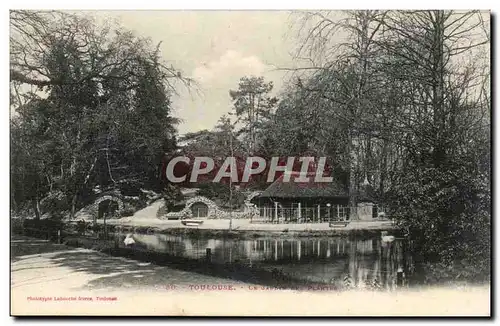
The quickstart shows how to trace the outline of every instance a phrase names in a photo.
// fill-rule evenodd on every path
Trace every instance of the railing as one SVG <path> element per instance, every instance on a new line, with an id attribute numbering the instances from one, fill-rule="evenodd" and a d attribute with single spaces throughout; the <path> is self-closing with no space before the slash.
<path id="1" fill-rule="evenodd" d="M 351 213 L 364 214 L 365 216 L 361 220 L 386 221 L 390 221 L 391 220 L 389 216 L 385 215 L 383 208 L 374 205 L 371 209 L 372 210 L 361 207 L 353 207 L 338 205 L 330 205 L 300 206 L 296 204 L 291 207 L 283 207 L 280 205 L 273 207 L 259 207 L 259 217 L 255 219 L 256 222 L 275 223 L 320 223 L 340 221 L 347 221 L 351 220 Z"/>
<path id="2" fill-rule="evenodd" d="M 332 206 L 329 207 L 319 205 L 315 207 L 285 207 L 262 207 L 259 209 L 260 213 L 260 220 L 266 221 L 272 223 L 320 223 L 329 222 L 333 220 L 342 221 L 349 219 L 351 209 L 352 208 L 338 205 Z"/>

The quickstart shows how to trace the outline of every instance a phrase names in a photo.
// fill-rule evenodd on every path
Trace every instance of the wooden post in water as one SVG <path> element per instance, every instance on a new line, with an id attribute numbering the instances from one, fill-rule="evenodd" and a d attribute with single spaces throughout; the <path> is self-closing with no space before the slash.
<path id="1" fill-rule="evenodd" d="M 207 262 L 209 262 L 210 263 L 212 259 L 211 248 L 206 248 L 206 258 Z"/>
<path id="2" fill-rule="evenodd" d="M 402 287 L 404 284 L 404 272 L 402 268 L 398 268 L 396 276 L 396 287 Z"/>
<path id="3" fill-rule="evenodd" d="M 301 256 L 301 242 L 300 239 L 297 243 L 297 257 L 300 262 Z"/>
<path id="4" fill-rule="evenodd" d="M 274 256 L 276 262 L 278 259 L 278 243 L 276 239 L 275 241 Z"/>

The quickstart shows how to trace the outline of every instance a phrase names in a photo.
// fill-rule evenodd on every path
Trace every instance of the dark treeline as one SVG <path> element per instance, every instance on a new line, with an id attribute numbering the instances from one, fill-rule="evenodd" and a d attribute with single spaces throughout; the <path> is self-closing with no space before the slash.
<path id="1" fill-rule="evenodd" d="M 490 199 L 490 47 L 489 16 L 479 12 L 407 11 L 298 12 L 291 15 L 294 23 L 291 28 L 297 35 L 296 59 L 302 68 L 289 69 L 288 82 L 277 96 L 271 83 L 259 76 L 244 76 L 236 88 L 228 91 L 235 108 L 230 116 L 223 116 L 214 128 L 184 135 L 177 143 L 176 121 L 171 114 L 171 97 L 177 86 L 191 82 L 161 59 L 158 46 L 117 26 L 98 26 L 89 19 L 67 14 L 44 12 L 11 11 L 11 103 L 17 113 L 11 120 L 11 203 L 14 210 L 30 209 L 37 216 L 50 210 L 74 216 L 75 211 L 87 204 L 96 189 L 118 189 L 125 195 L 136 195 L 141 189 L 163 194 L 168 201 L 180 198 L 177 187 L 161 179 L 165 160 L 179 154 L 212 157 L 218 166 L 229 156 L 236 156 L 243 161 L 249 156 L 273 157 L 302 156 L 327 157 L 328 170 L 349 189 L 351 206 L 356 206 L 358 187 L 366 180 L 372 186 L 379 202 L 390 209 L 387 213 L 414 239 L 416 258 L 441 279 L 489 277 L 491 216 Z M 198 184 L 204 194 L 219 194 L 227 200 L 242 197 L 227 193 L 227 182 L 220 185 Z M 244 187 L 263 189 L 269 184 L 258 178 Z"/>
<path id="2" fill-rule="evenodd" d="M 224 157 L 228 152 L 229 140 L 232 136 L 233 151 L 242 157 L 246 155 L 327 157 L 334 176 L 345 184 L 350 192 L 350 206 L 356 206 L 358 187 L 367 180 L 374 189 L 378 201 L 389 208 L 388 215 L 397 219 L 400 227 L 408 232 L 415 241 L 415 251 L 430 270 L 439 270 L 439 278 L 488 276 L 490 266 L 490 115 L 489 18 L 478 12 L 424 11 L 356 11 L 352 12 L 300 12 L 293 16 L 298 37 L 297 60 L 306 61 L 306 66 L 299 69 L 287 69 L 291 74 L 287 87 L 276 100 L 271 94 L 273 85 L 260 77 L 243 77 L 237 89 L 229 91 L 234 104 L 234 120 L 224 116 L 214 130 L 185 135 L 184 140 L 190 140 L 187 151 L 214 157 Z M 250 185 L 261 189 L 267 184 L 256 182 Z"/>
<path id="3" fill-rule="evenodd" d="M 159 47 L 118 26 L 106 25 L 98 27 L 90 18 L 54 12 L 10 11 L 11 37 L 10 73 L 11 103 L 16 112 L 11 121 L 11 203 L 15 211 L 27 206 L 32 208 L 37 217 L 46 211 L 67 212 L 73 217 L 76 210 L 84 206 L 96 190 L 119 189 L 126 195 L 135 196 L 141 189 L 161 191 L 164 187 L 159 176 L 159 166 L 163 153 L 176 150 L 176 120 L 171 115 L 171 96 L 179 82 L 189 83 L 175 68 L 162 61 Z"/>

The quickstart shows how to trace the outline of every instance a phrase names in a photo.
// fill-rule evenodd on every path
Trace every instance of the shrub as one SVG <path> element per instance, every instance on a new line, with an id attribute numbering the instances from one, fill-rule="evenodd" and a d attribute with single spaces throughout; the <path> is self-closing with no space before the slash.
<path id="1" fill-rule="evenodd" d="M 404 176 L 400 185 L 393 194 L 392 207 L 396 207 L 392 213 L 396 218 L 398 225 L 410 231 L 410 237 L 414 240 L 414 253 L 416 261 L 427 275 L 427 281 L 434 282 L 439 280 L 460 279 L 476 280 L 481 279 L 489 279 L 491 242 L 490 233 L 491 224 L 490 203 L 490 194 L 487 177 L 469 170 L 465 166 L 461 165 L 456 167 L 447 166 L 446 169 L 431 168 L 416 170 Z"/>

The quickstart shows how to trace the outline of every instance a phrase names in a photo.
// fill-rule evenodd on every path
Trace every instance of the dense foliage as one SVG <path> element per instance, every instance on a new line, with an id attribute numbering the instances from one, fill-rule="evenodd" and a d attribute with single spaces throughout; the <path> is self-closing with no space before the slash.
<path id="1" fill-rule="evenodd" d="M 182 80 L 181 74 L 162 61 L 158 48 L 151 45 L 149 40 L 140 38 L 121 28 L 105 25 L 100 27 L 88 18 L 63 13 L 11 11 L 11 22 L 13 29 L 11 40 L 11 91 L 15 113 L 11 120 L 11 171 L 13 208 L 18 210 L 30 203 L 38 217 L 45 212 L 68 212 L 73 217 L 76 210 L 91 201 L 95 192 L 109 189 L 120 190 L 123 195 L 139 196 L 142 188 L 159 192 L 166 186 L 161 181 L 159 169 L 163 155 L 176 149 L 175 127 L 176 121 L 171 115 L 171 95 L 174 90 L 169 80 L 175 79 Z M 42 201 L 48 204 L 41 207 Z"/>
<path id="2" fill-rule="evenodd" d="M 489 86 L 490 71 L 489 60 L 489 28 L 484 14 L 477 12 L 427 11 L 357 11 L 343 13 L 340 18 L 331 13 L 307 13 L 300 16 L 300 32 L 304 41 L 299 48 L 299 53 L 310 57 L 317 71 L 303 83 L 299 77 L 296 88 L 300 94 L 297 111 L 319 110 L 325 112 L 311 115 L 306 124 L 321 122 L 321 115 L 331 114 L 331 126 L 306 128 L 306 132 L 317 134 L 305 139 L 332 149 L 331 155 L 337 155 L 348 173 L 351 190 L 366 177 L 378 192 L 380 201 L 390 208 L 389 214 L 409 235 L 414 242 L 413 250 L 420 267 L 425 268 L 429 280 L 458 279 L 483 280 L 489 278 L 491 241 L 490 162 L 490 114 L 491 104 Z M 325 129 L 337 137 L 337 146 L 327 144 L 328 137 L 317 137 L 318 131 Z M 314 106 L 307 108 L 299 103 L 309 97 L 317 98 Z M 345 42 L 329 40 L 338 31 L 345 32 Z"/>
<path id="3" fill-rule="evenodd" d="M 389 208 L 386 213 L 397 221 L 414 242 L 413 249 L 420 267 L 427 269 L 429 279 L 484 279 L 489 277 L 491 240 L 490 165 L 490 145 L 489 34 L 486 17 L 480 12 L 424 11 L 356 11 L 342 13 L 314 12 L 298 13 L 299 38 L 297 59 L 307 59 L 307 65 L 303 70 L 297 69 L 277 102 L 267 101 L 261 112 L 252 100 L 271 90 L 261 77 L 242 77 L 238 90 L 232 92 L 235 116 L 245 120 L 239 131 L 248 153 L 258 153 L 265 156 L 297 155 L 327 157 L 335 176 L 350 188 L 350 206 L 356 206 L 356 195 L 362 182 L 368 181 L 374 189 L 381 205 Z M 341 41 L 337 35 L 346 35 Z"/>

